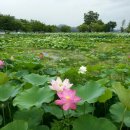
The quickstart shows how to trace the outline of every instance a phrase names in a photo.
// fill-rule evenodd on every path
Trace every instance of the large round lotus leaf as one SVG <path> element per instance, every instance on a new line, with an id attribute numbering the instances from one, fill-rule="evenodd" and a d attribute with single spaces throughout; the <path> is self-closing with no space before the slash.
<path id="1" fill-rule="evenodd" d="M 93 103 L 97 101 L 98 97 L 102 95 L 104 93 L 105 89 L 105 88 L 101 86 L 101 85 L 94 81 L 89 81 L 86 85 L 82 86 L 78 86 L 74 88 L 77 90 L 77 95 L 82 99 L 82 103 L 83 102 L 87 101 L 89 103 Z"/>
<path id="2" fill-rule="evenodd" d="M 0 72 L 0 85 L 6 83 L 8 81 L 8 77 L 7 74 Z"/>
<path id="3" fill-rule="evenodd" d="M 43 113 L 43 109 L 37 108 L 33 108 L 29 110 L 25 110 L 17 111 L 14 115 L 14 120 L 23 120 L 28 122 L 29 128 L 33 128 L 38 125 L 39 125 L 40 121 L 41 122 L 44 111 Z"/>
<path id="4" fill-rule="evenodd" d="M 21 120 L 18 120 L 14 121 L 8 124 L 4 127 L 0 129 L 1 130 L 28 130 L 28 126 L 27 122 Z"/>
<path id="5" fill-rule="evenodd" d="M 112 119 L 116 122 L 122 122 L 122 118 L 124 118 L 123 123 L 124 121 L 124 124 L 128 127 L 130 127 L 130 111 L 126 110 L 126 112 L 125 109 L 126 109 L 124 105 L 121 103 L 119 102 L 111 106 L 110 111 Z M 125 113 L 124 112 L 125 110 Z"/>
<path id="6" fill-rule="evenodd" d="M 97 118 L 91 115 L 84 115 L 82 116 L 81 116 L 73 122 L 73 130 L 117 130 L 117 129 L 114 124 L 107 119 L 105 118 Z"/>
<path id="7" fill-rule="evenodd" d="M 48 105 L 44 104 L 43 107 L 46 113 L 50 113 L 60 119 L 63 117 L 63 110 L 59 107 L 53 104 Z"/>
<path id="8" fill-rule="evenodd" d="M 86 101 L 83 105 L 78 105 L 75 111 L 71 110 L 69 110 L 69 114 L 71 118 L 71 116 L 74 117 L 78 117 L 84 114 L 86 114 L 90 112 L 93 112 L 94 109 L 91 105 L 90 107 L 90 103 L 89 105 Z M 68 111 L 64 111 L 59 107 L 54 104 L 50 104 L 48 105 L 44 104 L 43 107 L 45 111 L 46 112 L 50 113 L 60 119 L 64 117 L 62 116 L 64 116 L 68 115 Z"/>
<path id="9" fill-rule="evenodd" d="M 86 102 L 85 101 L 82 105 L 78 105 L 75 111 L 71 110 L 69 111 L 71 112 L 69 112 L 71 116 L 76 117 L 78 117 L 85 114 L 92 113 L 94 111 L 94 107 L 92 106 L 90 106 L 92 105 Z"/>
<path id="10" fill-rule="evenodd" d="M 15 97 L 14 102 L 13 100 L 13 105 L 16 106 L 17 106 L 21 109 L 28 109 L 33 106 L 39 107 L 43 104 L 41 103 L 48 103 L 53 100 L 54 96 L 54 93 L 48 86 L 46 87 L 41 88 L 37 87 L 32 87 L 31 89 L 25 90 Z"/>
<path id="11" fill-rule="evenodd" d="M 122 86 L 120 82 L 115 82 L 115 84 L 114 82 L 112 86 L 114 90 L 114 91 L 118 96 L 121 102 L 130 110 L 130 89 L 127 89 L 123 86 Z"/>
<path id="12" fill-rule="evenodd" d="M 15 86 L 11 86 L 10 84 L 3 84 L 5 85 L 0 85 L 0 101 L 4 101 L 3 102 L 7 100 L 11 97 L 14 97 L 18 92 L 19 88 Z"/>
<path id="13" fill-rule="evenodd" d="M 38 126 L 35 128 L 31 130 L 49 130 L 49 127 L 48 127 L 44 125 L 40 126 Z"/>
<path id="14" fill-rule="evenodd" d="M 111 89 L 107 88 L 106 89 L 104 94 L 103 92 L 103 96 L 102 94 L 98 99 L 99 102 L 104 103 L 108 100 L 112 98 L 112 93 Z"/>
<path id="15" fill-rule="evenodd" d="M 28 70 L 19 70 L 19 71 L 14 73 L 14 76 L 18 78 L 22 78 L 24 76 L 29 74 Z"/>
<path id="16" fill-rule="evenodd" d="M 24 78 L 26 82 L 31 83 L 31 84 L 36 86 L 43 85 L 48 81 L 48 76 L 42 75 L 43 76 L 36 74 L 28 74 L 30 75 L 25 75 Z"/>
<path id="17" fill-rule="evenodd" d="M 17 70 L 23 68 L 24 69 L 33 70 L 37 68 L 41 68 L 41 64 L 36 63 L 38 62 L 30 61 L 25 61 L 25 59 L 21 60 L 17 60 L 16 65 L 15 63 L 15 67 Z"/>
<path id="18" fill-rule="evenodd" d="M 57 71 L 52 68 L 47 68 L 49 69 L 44 70 L 45 74 L 53 76 L 57 75 Z"/>
<path id="19" fill-rule="evenodd" d="M 109 82 L 109 79 L 107 78 L 103 78 L 96 81 L 97 82 L 100 84 L 105 85 Z"/>

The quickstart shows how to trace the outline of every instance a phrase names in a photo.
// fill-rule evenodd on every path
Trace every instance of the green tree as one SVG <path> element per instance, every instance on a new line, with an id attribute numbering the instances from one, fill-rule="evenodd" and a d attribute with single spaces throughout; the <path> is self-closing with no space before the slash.
<path id="1" fill-rule="evenodd" d="M 125 28 L 124 28 L 126 20 L 125 19 L 122 21 L 121 32 L 124 32 L 125 30 Z"/>
<path id="2" fill-rule="evenodd" d="M 57 32 L 57 27 L 54 25 L 46 25 L 45 29 L 46 27 L 45 31 L 48 32 Z"/>
<path id="3" fill-rule="evenodd" d="M 94 32 L 103 32 L 105 28 L 105 24 L 101 21 L 103 20 L 99 20 L 95 22 L 92 22 L 91 25 L 91 31 Z"/>
<path id="4" fill-rule="evenodd" d="M 0 18 L 0 29 L 4 30 L 4 31 L 8 30 L 13 31 L 15 26 L 15 17 L 8 15 L 3 16 L 5 15 L 1 15 Z"/>
<path id="5" fill-rule="evenodd" d="M 61 26 L 60 31 L 63 32 L 71 32 L 71 27 L 66 25 L 62 25 L 64 26 Z"/>
<path id="6" fill-rule="evenodd" d="M 129 21 L 128 27 L 126 29 L 127 32 L 130 33 L 130 23 Z"/>
<path id="7" fill-rule="evenodd" d="M 80 32 L 84 32 L 88 31 L 88 25 L 87 24 L 83 24 L 77 27 L 79 31 Z"/>
<path id="8" fill-rule="evenodd" d="M 22 24 L 20 20 L 16 19 L 14 22 L 14 25 L 13 30 L 17 31 L 15 32 L 22 31 Z"/>
<path id="9" fill-rule="evenodd" d="M 45 24 L 44 24 L 39 21 L 35 20 L 31 20 L 30 22 L 31 26 L 33 32 L 38 32 L 45 31 Z"/>
<path id="10" fill-rule="evenodd" d="M 39 21 L 35 20 L 27 21 L 29 20 L 23 19 L 17 19 L 14 17 L 13 16 L 0 14 L 0 30 L 7 31 L 14 31 L 18 32 L 16 31 L 32 32 L 55 32 L 57 31 L 57 27 L 54 25 L 46 25 L 43 23 Z"/>
<path id="11" fill-rule="evenodd" d="M 21 30 L 25 32 L 31 32 L 32 30 L 32 29 L 31 25 L 29 21 L 24 19 L 20 19 L 21 23 L 22 23 L 22 27 Z"/>
<path id="12" fill-rule="evenodd" d="M 113 29 L 117 26 L 116 22 L 112 21 L 108 22 L 105 26 L 105 31 L 108 32 L 113 31 Z"/>
<path id="13" fill-rule="evenodd" d="M 90 11 L 88 13 L 84 13 L 84 23 L 88 25 L 90 25 L 92 22 L 96 22 L 98 20 L 99 16 L 100 15 L 96 12 Z"/>

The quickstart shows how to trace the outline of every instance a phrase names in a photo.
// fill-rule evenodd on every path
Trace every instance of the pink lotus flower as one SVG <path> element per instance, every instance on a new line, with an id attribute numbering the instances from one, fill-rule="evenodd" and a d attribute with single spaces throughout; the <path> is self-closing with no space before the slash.
<path id="1" fill-rule="evenodd" d="M 70 109 L 75 110 L 76 108 L 76 103 L 80 101 L 82 99 L 80 97 L 76 96 L 76 91 L 74 90 L 68 89 L 70 90 L 65 90 L 62 92 L 58 92 L 57 94 L 60 99 L 56 100 L 55 103 L 56 104 L 60 106 L 62 106 L 63 110 L 67 110 Z"/>
<path id="2" fill-rule="evenodd" d="M 39 56 L 40 59 L 43 59 L 44 58 L 44 54 L 42 53 L 40 53 Z"/>
<path id="3" fill-rule="evenodd" d="M 58 76 L 56 80 L 52 80 L 50 88 L 53 90 L 56 90 L 57 92 L 61 92 L 66 89 L 70 89 L 70 87 L 74 84 L 70 84 L 70 83 L 68 79 L 65 79 L 62 83 L 62 81 Z"/>
<path id="4" fill-rule="evenodd" d="M 3 68 L 5 64 L 4 65 L 4 61 L 0 60 L 0 68 Z"/>

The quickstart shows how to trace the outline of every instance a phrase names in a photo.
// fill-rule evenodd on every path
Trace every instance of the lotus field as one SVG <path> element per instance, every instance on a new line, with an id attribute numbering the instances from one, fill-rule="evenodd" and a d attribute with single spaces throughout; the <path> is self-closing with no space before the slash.
<path id="1" fill-rule="evenodd" d="M 0 130 L 129 130 L 130 128 L 130 35 L 122 33 L 55 33 L 51 34 L 8 34 L 0 35 Z"/>

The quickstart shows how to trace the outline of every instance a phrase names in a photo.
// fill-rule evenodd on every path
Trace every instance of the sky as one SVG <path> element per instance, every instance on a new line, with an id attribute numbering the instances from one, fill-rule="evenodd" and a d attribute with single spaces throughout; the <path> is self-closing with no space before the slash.
<path id="1" fill-rule="evenodd" d="M 3 14 L 10 14 L 11 16 L 15 16 L 16 18 L 20 18 L 29 20 L 33 19 L 34 20 L 38 20 L 46 24 L 56 25 L 65 24 L 71 26 L 77 26 L 83 23 L 84 22 L 83 17 L 84 17 L 84 13 L 86 13 L 91 10 L 99 13 L 100 14 L 99 19 L 101 19 L 106 23 L 110 21 L 116 21 L 118 25 L 117 28 L 120 28 L 121 25 L 123 20 L 125 19 L 126 21 L 126 26 L 130 20 L 130 0 L 0 0 L 0 13 Z"/>

